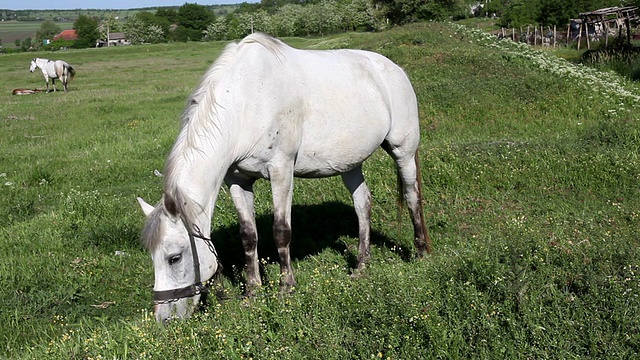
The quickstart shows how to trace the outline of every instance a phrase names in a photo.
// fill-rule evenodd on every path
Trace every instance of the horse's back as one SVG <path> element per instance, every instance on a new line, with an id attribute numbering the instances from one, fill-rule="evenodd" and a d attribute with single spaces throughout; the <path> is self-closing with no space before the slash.
<path id="1" fill-rule="evenodd" d="M 65 70 L 71 68 L 71 67 L 66 61 L 62 60 L 49 60 L 45 69 L 50 78 L 56 79 L 61 78 L 65 75 Z M 71 73 L 68 70 L 66 71 Z"/>
<path id="2" fill-rule="evenodd" d="M 416 149 L 419 137 L 416 98 L 409 80 L 401 68 L 382 55 L 360 50 L 344 50 L 326 51 L 298 50 L 279 43 L 263 46 L 251 43 L 248 49 L 240 50 L 238 67 L 233 70 L 244 76 L 235 76 L 236 82 L 232 85 L 244 100 L 237 104 L 242 109 L 241 121 L 248 121 L 247 127 L 256 129 L 253 148 L 269 149 L 275 143 L 279 146 L 289 146 L 288 151 L 296 154 L 296 174 L 300 176 L 330 176 L 347 171 L 360 164 L 378 148 L 382 142 L 391 137 L 410 142 L 409 148 Z M 253 114 L 247 119 L 246 114 Z"/>

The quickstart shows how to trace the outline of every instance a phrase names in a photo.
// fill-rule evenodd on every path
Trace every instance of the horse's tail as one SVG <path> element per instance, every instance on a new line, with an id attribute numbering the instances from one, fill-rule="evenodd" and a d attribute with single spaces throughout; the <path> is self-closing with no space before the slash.
<path id="1" fill-rule="evenodd" d="M 64 66 L 68 73 L 70 79 L 73 79 L 75 75 L 75 70 L 70 64 L 66 63 L 65 64 Z"/>
<path id="2" fill-rule="evenodd" d="M 419 156 L 419 152 L 417 148 L 415 155 L 416 173 L 416 178 L 418 190 L 419 204 L 419 209 L 421 226 L 424 232 L 425 240 L 425 249 L 427 253 L 432 253 L 433 249 L 430 237 L 428 233 L 428 230 L 425 224 L 423 204 L 423 200 L 422 179 Z"/>

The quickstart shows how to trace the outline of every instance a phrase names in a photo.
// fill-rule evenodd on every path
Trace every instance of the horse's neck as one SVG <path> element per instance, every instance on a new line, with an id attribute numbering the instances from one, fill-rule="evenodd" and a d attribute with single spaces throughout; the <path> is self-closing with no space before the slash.
<path id="1" fill-rule="evenodd" d="M 186 134 L 180 134 L 178 141 L 183 143 L 175 145 L 168 158 L 165 170 L 165 192 L 177 198 L 185 198 L 185 214 L 188 219 L 192 219 L 207 236 L 210 226 L 210 219 L 213 213 L 215 203 L 227 172 L 233 161 L 228 144 L 224 141 L 201 141 L 197 144 L 184 144 L 184 138 L 179 138 Z"/>
<path id="2" fill-rule="evenodd" d="M 221 114 L 219 110 L 224 108 L 214 96 L 215 83 L 205 83 L 192 95 L 191 104 L 185 111 L 183 118 L 184 123 L 169 155 L 165 167 L 165 192 L 184 193 L 188 200 L 188 206 L 193 205 L 190 209 L 185 209 L 194 220 L 198 210 L 206 212 L 205 217 L 210 218 L 213 214 L 214 205 L 228 169 L 234 162 L 237 156 L 234 152 L 238 146 L 239 126 L 236 121 L 229 121 L 225 111 Z"/>

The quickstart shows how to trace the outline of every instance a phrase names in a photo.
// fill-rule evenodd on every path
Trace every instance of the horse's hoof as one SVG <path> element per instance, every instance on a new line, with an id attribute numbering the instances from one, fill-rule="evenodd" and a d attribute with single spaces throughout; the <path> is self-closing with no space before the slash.
<path id="1" fill-rule="evenodd" d="M 360 262 L 350 275 L 352 279 L 357 279 L 361 278 L 365 276 L 366 267 L 366 263 L 364 262 Z"/>
<path id="2" fill-rule="evenodd" d="M 254 284 L 252 285 L 246 285 L 244 291 L 242 295 L 243 298 L 254 298 L 261 288 L 261 284 Z"/>
<path id="3" fill-rule="evenodd" d="M 282 281 L 281 279 L 280 286 L 280 293 L 283 294 L 291 294 L 295 289 L 296 284 L 295 280 L 290 279 L 292 280 L 288 281 Z"/>

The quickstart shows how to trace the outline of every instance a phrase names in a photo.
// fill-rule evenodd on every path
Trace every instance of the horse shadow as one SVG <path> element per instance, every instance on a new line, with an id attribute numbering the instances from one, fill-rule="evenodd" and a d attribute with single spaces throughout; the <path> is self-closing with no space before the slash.
<path id="1" fill-rule="evenodd" d="M 292 237 L 290 248 L 292 260 L 301 260 L 307 257 L 321 253 L 327 249 L 331 249 L 344 256 L 349 267 L 353 270 L 357 264 L 358 221 L 353 207 L 337 201 L 332 201 L 319 204 L 309 205 L 292 205 Z M 244 269 L 245 264 L 244 253 L 239 233 L 239 225 L 235 223 L 228 226 L 213 229 L 211 236 L 223 267 L 222 274 L 236 286 L 241 280 L 237 271 Z M 273 221 L 272 213 L 256 216 L 256 223 L 258 230 L 258 254 L 261 259 L 269 258 L 269 262 L 277 262 L 279 258 L 272 231 Z M 373 229 L 371 229 L 371 245 L 390 248 L 398 246 L 397 241 Z M 409 253 L 400 253 L 401 257 L 408 262 L 410 257 Z M 355 239 L 355 246 L 349 241 L 345 241 L 345 237 Z M 261 266 L 261 278 L 265 281 L 265 275 Z"/>

